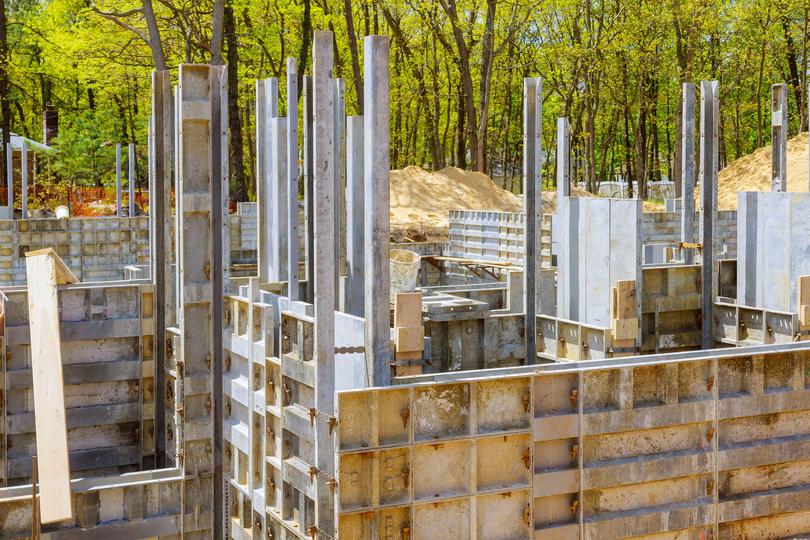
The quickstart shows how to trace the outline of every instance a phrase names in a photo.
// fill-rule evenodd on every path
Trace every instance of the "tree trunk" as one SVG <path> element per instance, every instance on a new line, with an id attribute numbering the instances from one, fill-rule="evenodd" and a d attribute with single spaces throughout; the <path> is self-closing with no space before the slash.
<path id="1" fill-rule="evenodd" d="M 156 71 L 165 71 L 168 69 L 165 59 L 161 38 L 151 0 L 142 0 L 143 11 L 146 21 L 149 34 L 149 43 L 155 66 Z"/>
<path id="2" fill-rule="evenodd" d="M 800 132 L 803 127 L 801 120 L 804 116 L 803 112 L 804 108 L 802 102 L 802 90 L 798 68 L 797 56 L 795 44 L 790 34 L 789 23 L 787 16 L 783 16 L 781 21 L 786 45 L 786 53 L 787 61 L 790 73 L 790 85 L 793 91 L 796 105 L 796 109 L 799 114 L 800 122 Z"/>
<path id="3" fill-rule="evenodd" d="M 479 171 L 485 171 L 487 167 L 487 130 L 488 126 L 492 71 L 494 56 L 494 23 L 497 0 L 487 0 L 487 13 L 482 48 L 482 65 L 479 89 L 479 112 L 477 138 L 475 151 L 474 168 Z"/>
<path id="4" fill-rule="evenodd" d="M 5 182 L 6 176 L 7 148 L 10 141 L 11 115 L 10 99 L 9 94 L 9 61 L 7 31 L 7 21 L 5 0 L 0 0 L 0 115 L 2 115 L 2 170 L 3 172 L 2 181 Z"/>
<path id="5" fill-rule="evenodd" d="M 307 70 L 310 51 L 312 30 L 311 15 L 311 0 L 303 0 L 302 31 L 302 38 L 301 47 L 299 53 L 298 64 L 299 68 L 298 73 L 298 89 L 303 88 L 303 77 Z"/>
<path id="6" fill-rule="evenodd" d="M 223 16 L 223 31 L 225 40 L 227 44 L 228 96 L 228 119 L 230 135 L 231 181 L 233 186 L 232 199 L 240 202 L 248 200 L 248 191 L 244 167 L 244 152 L 242 128 L 239 107 L 238 65 L 239 61 L 238 52 L 238 45 L 232 7 L 228 5 L 225 9 Z"/>
<path id="7" fill-rule="evenodd" d="M 435 64 L 433 70 L 433 84 L 434 98 L 431 104 L 425 79 L 424 67 L 420 60 L 416 59 L 404 33 L 400 25 L 399 19 L 395 18 L 386 6 L 382 6 L 383 15 L 391 30 L 400 50 L 404 56 L 413 76 L 418 82 L 418 95 L 419 99 L 418 110 L 424 108 L 426 114 L 428 142 L 431 149 L 431 163 L 434 170 L 444 169 L 444 159 L 440 147 L 438 137 L 438 120 L 439 116 L 438 85 Z"/>
<path id="8" fill-rule="evenodd" d="M 351 56 L 353 79 L 357 100 L 357 108 L 359 116 L 363 114 L 363 87 L 362 74 L 360 69 L 359 60 L 357 39 L 354 26 L 351 0 L 344 0 L 344 12 L 347 28 L 348 39 Z"/>
<path id="9" fill-rule="evenodd" d="M 432 166 L 433 170 L 440 170 L 446 167 L 445 152 L 445 147 L 439 136 L 439 121 L 441 114 L 439 93 L 438 70 L 438 60 L 436 56 L 435 35 L 432 40 L 432 45 L 433 59 L 431 72 L 432 76 L 432 96 L 433 106 L 432 108 L 434 116 L 432 123 L 429 127 L 432 141 Z"/>
<path id="10" fill-rule="evenodd" d="M 455 164 L 457 168 L 466 169 L 466 155 L 465 132 L 465 109 L 463 91 L 459 85 L 458 90 L 457 110 L 456 113 L 457 117 L 456 130 L 456 155 Z"/>
<path id="11" fill-rule="evenodd" d="M 472 168 L 476 171 L 484 170 L 482 164 L 476 163 L 477 135 L 476 126 L 477 122 L 474 99 L 474 94 L 470 63 L 470 53 L 459 23 L 455 0 L 439 0 L 450 21 L 458 55 L 461 84 L 460 89 L 460 104 L 464 108 L 460 110 L 465 116 L 466 130 L 469 147 L 472 151 Z M 466 157 L 462 160 L 466 163 Z"/>

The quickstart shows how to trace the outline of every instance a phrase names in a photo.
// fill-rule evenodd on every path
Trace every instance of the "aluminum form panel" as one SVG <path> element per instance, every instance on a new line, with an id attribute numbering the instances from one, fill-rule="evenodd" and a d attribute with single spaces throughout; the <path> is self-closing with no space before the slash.
<path id="1" fill-rule="evenodd" d="M 112 470 L 125 472 L 154 466 L 155 439 L 154 424 L 154 329 L 151 285 L 119 285 L 65 286 L 59 290 L 60 314 L 63 328 L 62 349 L 65 372 L 65 389 L 71 469 L 74 477 L 107 474 Z M 9 450 L 3 453 L 4 482 L 15 483 L 27 481 L 31 473 L 31 455 L 35 454 L 33 406 L 28 400 L 31 384 L 30 375 L 26 291 L 5 290 L 4 357 L 3 385 L 5 396 L 3 414 L 5 447 Z M 97 329 L 110 330 L 109 335 Z"/>
<path id="2" fill-rule="evenodd" d="M 795 311 L 797 307 L 797 277 L 810 273 L 810 220 L 807 216 L 810 209 L 810 195 L 802 193 L 756 192 L 738 193 L 740 247 L 738 260 L 737 296 L 739 304 L 780 311 Z"/>
<path id="3" fill-rule="evenodd" d="M 678 531 L 691 539 L 715 533 L 754 537 L 769 525 L 793 534 L 810 533 L 810 522 L 806 518 L 810 492 L 804 479 L 810 472 L 802 440 L 810 438 L 810 423 L 804 421 L 810 402 L 804 372 L 810 358 L 806 352 L 748 356 L 741 350 L 739 356 L 721 359 L 707 358 L 596 370 L 572 370 L 567 373 L 502 376 L 339 393 L 338 457 L 341 479 L 337 496 L 341 534 L 362 538 L 398 537 L 406 528 L 413 539 L 432 538 L 438 524 L 452 525 L 452 533 L 483 538 L 543 538 L 550 537 L 620 538 Z M 522 440 L 527 419 L 532 419 L 529 463 L 533 463 L 528 510 L 533 530 L 520 530 L 523 517 L 516 514 L 525 479 L 517 474 L 523 459 L 508 452 L 508 442 Z M 513 529 L 485 530 L 480 527 L 484 487 L 499 485 L 495 492 L 516 504 L 486 507 L 488 520 L 508 522 Z M 498 398 L 498 420 L 481 432 L 482 411 L 492 411 L 485 398 L 487 384 Z M 493 429 L 502 445 L 488 446 Z"/>

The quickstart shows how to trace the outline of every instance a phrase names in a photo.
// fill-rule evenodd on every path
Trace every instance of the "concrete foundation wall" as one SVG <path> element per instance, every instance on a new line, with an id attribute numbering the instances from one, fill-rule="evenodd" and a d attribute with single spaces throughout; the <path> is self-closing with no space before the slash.
<path id="1" fill-rule="evenodd" d="M 0 220 L 0 285 L 11 285 L 24 284 L 26 280 L 25 252 L 48 247 L 53 247 L 80 280 L 85 282 L 118 280 L 122 279 L 124 265 L 148 265 L 150 258 L 148 217 L 140 216 L 132 218 L 85 218 L 10 220 Z"/>
<path id="2" fill-rule="evenodd" d="M 48 247 L 53 247 L 81 282 L 93 282 L 114 281 L 124 279 L 124 267 L 129 266 L 149 267 L 150 257 L 149 220 L 148 216 L 130 217 L 75 218 L 59 219 L 0 220 L 0 286 L 21 285 L 26 283 L 25 252 Z M 257 236 L 256 203 L 239 203 L 237 213 L 229 215 L 231 260 L 241 275 L 255 273 Z"/>

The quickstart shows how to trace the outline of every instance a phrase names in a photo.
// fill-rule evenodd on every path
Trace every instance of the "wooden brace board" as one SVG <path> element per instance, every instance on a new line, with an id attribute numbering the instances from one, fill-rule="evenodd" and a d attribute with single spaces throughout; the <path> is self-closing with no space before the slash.
<path id="1" fill-rule="evenodd" d="M 72 519 L 70 477 L 62 367 L 59 311 L 57 283 L 62 280 L 71 280 L 72 275 L 58 256 L 50 250 L 27 253 L 26 264 L 30 329 L 30 345 L 34 398 L 38 470 L 40 489 L 40 511 L 42 524 Z"/>

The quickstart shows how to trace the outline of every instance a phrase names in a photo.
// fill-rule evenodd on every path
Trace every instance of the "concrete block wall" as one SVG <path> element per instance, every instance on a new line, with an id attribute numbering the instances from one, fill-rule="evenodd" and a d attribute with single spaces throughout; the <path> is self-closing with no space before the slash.
<path id="1" fill-rule="evenodd" d="M 114 281 L 123 279 L 125 266 L 141 266 L 148 269 L 150 262 L 149 216 L 122 217 L 10 220 L 0 220 L 0 286 L 21 285 L 26 283 L 25 252 L 52 246 L 82 282 Z M 257 223 L 255 203 L 239 203 L 237 213 L 229 215 L 231 260 L 234 265 L 255 265 L 257 253 Z"/>
<path id="2" fill-rule="evenodd" d="M 451 210 L 449 216 L 449 241 L 446 255 L 491 261 L 510 262 L 522 265 L 524 255 L 523 236 L 525 214 L 490 211 Z M 544 215 L 541 224 L 541 264 L 546 267 L 551 267 L 551 215 Z"/>
<path id="3" fill-rule="evenodd" d="M 129 218 L 83 218 L 11 220 L 0 220 L 0 285 L 25 284 L 25 252 L 52 246 L 80 280 L 85 282 L 118 280 L 122 278 L 123 267 L 127 265 L 148 265 L 150 256 L 149 245 L 149 229 L 148 216 Z"/>
<path id="4" fill-rule="evenodd" d="M 231 263 L 256 263 L 258 244 L 258 223 L 257 204 L 254 202 L 241 202 L 237 204 L 237 212 L 233 214 L 229 214 L 230 234 L 231 258 Z"/>
<path id="5" fill-rule="evenodd" d="M 675 244 L 681 241 L 680 235 L 681 227 L 680 221 L 681 217 L 679 212 L 644 212 L 642 220 L 642 244 Z M 737 211 L 726 210 L 717 212 L 717 226 L 719 237 L 715 240 L 718 244 L 718 252 L 725 258 L 735 258 L 737 254 Z M 695 223 L 699 223 L 700 213 L 696 212 Z"/>

